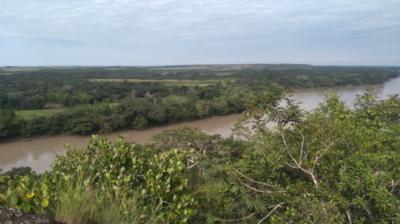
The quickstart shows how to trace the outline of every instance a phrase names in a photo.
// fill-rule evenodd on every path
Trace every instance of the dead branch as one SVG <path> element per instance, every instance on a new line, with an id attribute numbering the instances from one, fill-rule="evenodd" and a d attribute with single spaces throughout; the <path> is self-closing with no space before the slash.
<path id="1" fill-rule="evenodd" d="M 294 165 L 289 163 L 288 166 L 292 168 L 297 169 L 303 172 L 313 183 L 317 190 L 318 188 L 319 190 L 319 185 L 316 177 L 314 173 L 314 169 L 308 169 L 302 166 L 302 161 L 297 161 L 292 154 L 286 141 L 286 139 L 284 133 L 283 128 L 281 128 L 281 136 L 284 146 L 285 144 L 285 149 L 288 154 L 289 158 L 293 161 Z M 304 142 L 304 136 L 303 139 L 301 149 L 301 153 L 303 153 Z M 314 161 L 318 161 L 320 159 L 318 159 Z"/>
<path id="2" fill-rule="evenodd" d="M 278 203 L 280 204 L 275 205 L 271 211 L 264 217 L 258 222 L 256 223 L 259 224 L 266 220 L 269 216 L 273 214 L 274 211 L 283 205 L 283 203 Z"/>
<path id="3" fill-rule="evenodd" d="M 241 184 L 255 192 L 266 194 L 280 193 L 282 192 L 278 192 L 267 190 L 261 190 L 251 186 L 247 184 L 239 178 L 234 177 L 235 179 L 241 183 Z"/>
<path id="4" fill-rule="evenodd" d="M 233 170 L 241 176 L 249 181 L 254 183 L 256 184 L 263 185 L 269 187 L 275 188 L 279 188 L 279 187 L 269 184 L 263 182 L 257 181 L 247 176 L 234 167 L 233 166 Z"/>
<path id="5" fill-rule="evenodd" d="M 348 221 L 349 224 L 352 224 L 352 220 L 350 210 L 347 209 L 346 212 L 346 214 Z"/>

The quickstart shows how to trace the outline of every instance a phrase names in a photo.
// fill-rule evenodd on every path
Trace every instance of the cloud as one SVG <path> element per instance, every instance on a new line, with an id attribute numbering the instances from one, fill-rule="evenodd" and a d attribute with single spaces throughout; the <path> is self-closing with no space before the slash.
<path id="1" fill-rule="evenodd" d="M 44 50 L 34 54 L 43 54 L 43 58 L 51 58 L 46 55 L 54 54 L 55 47 L 59 50 L 58 54 L 66 56 L 52 63 L 67 64 L 72 62 L 64 59 L 72 54 L 85 55 L 78 62 L 84 64 L 137 64 L 194 63 L 249 62 L 253 60 L 269 62 L 330 63 L 360 64 L 377 63 L 390 64 L 395 63 L 400 64 L 400 55 L 393 50 L 400 50 L 400 43 L 396 40 L 400 34 L 400 2 L 396 0 L 306 0 L 302 1 L 294 0 L 193 0 L 189 1 L 171 0 L 34 0 L 1 0 L 0 5 L 0 37 L 4 42 L 24 45 L 26 51 L 33 51 L 40 45 Z M 90 56 L 90 52 L 113 54 L 100 60 Z M 356 59 L 350 51 L 363 52 Z M 3 58 L 0 52 L 0 64 L 5 64 Z M 19 58 L 9 59 L 18 63 Z"/>
<path id="2" fill-rule="evenodd" d="M 54 37 L 38 36 L 26 34 L 8 33 L 4 32 L 0 32 L 0 39 L 7 40 L 10 42 L 20 43 L 31 44 L 50 45 L 58 47 L 80 47 L 84 45 L 81 41 L 71 40 Z M 1 47 L 1 42 L 0 45 Z"/>

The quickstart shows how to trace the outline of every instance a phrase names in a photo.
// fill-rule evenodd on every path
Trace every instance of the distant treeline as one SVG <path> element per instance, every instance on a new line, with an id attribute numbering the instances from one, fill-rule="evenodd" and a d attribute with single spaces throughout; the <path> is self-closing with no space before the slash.
<path id="1" fill-rule="evenodd" d="M 53 68 L 0 70 L 0 139 L 66 133 L 87 134 L 97 132 L 107 132 L 120 129 L 133 128 L 139 128 L 216 115 L 222 115 L 241 112 L 246 109 L 246 103 L 254 98 L 257 93 L 265 89 L 278 88 L 282 89 L 345 85 L 378 84 L 399 75 L 398 69 L 390 67 L 385 68 L 371 67 L 326 67 L 300 66 L 296 67 L 282 65 L 273 67 L 260 65 L 248 66 L 237 66 L 235 67 L 226 66 L 212 67 L 201 66 L 196 68 L 186 67 L 152 67 L 126 67 L 98 68 L 94 67 L 80 68 Z M 195 82 L 188 85 L 186 80 L 202 80 L 198 86 Z M 168 83 L 147 81 L 152 79 L 159 80 L 169 80 Z M 93 79 L 105 79 L 104 83 L 100 81 L 93 82 Z M 176 80 L 172 86 L 170 80 Z M 117 82 L 111 79 L 123 80 Z M 129 79 L 136 79 L 130 83 Z"/>
<path id="2" fill-rule="evenodd" d="M 67 132 L 77 134 L 87 134 L 99 132 L 108 132 L 121 129 L 134 129 L 199 118 L 215 115 L 223 115 L 242 112 L 245 108 L 245 102 L 250 96 L 250 92 L 244 88 L 236 87 L 219 89 L 215 87 L 210 87 L 202 89 L 189 89 L 185 95 L 171 95 L 163 97 L 159 97 L 152 95 L 148 95 L 141 97 L 129 97 L 121 100 L 116 103 L 85 105 L 75 107 L 59 111 L 51 115 L 41 115 L 40 111 L 29 117 L 17 116 L 19 114 L 12 110 L 1 110 L 0 115 L 0 138 L 8 138 L 21 136 L 26 137 L 37 135 L 53 135 Z"/>

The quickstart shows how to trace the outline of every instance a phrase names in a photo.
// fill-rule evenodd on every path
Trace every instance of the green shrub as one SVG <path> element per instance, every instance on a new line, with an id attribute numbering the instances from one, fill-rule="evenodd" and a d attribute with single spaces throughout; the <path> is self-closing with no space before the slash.
<path id="1" fill-rule="evenodd" d="M 2 175 L 0 181 L 2 188 L 0 199 L 2 204 L 29 212 L 55 214 L 56 217 L 71 223 L 84 223 L 90 220 L 115 216 L 120 220 L 128 220 L 137 219 L 141 222 L 147 222 L 151 220 L 156 222 L 185 223 L 195 214 L 195 200 L 188 191 L 187 159 L 193 151 L 181 151 L 174 149 L 168 150 L 158 153 L 152 148 L 145 148 L 127 143 L 121 140 L 114 144 L 104 138 L 94 136 L 85 150 L 69 150 L 65 156 L 61 156 L 56 159 L 52 170 L 44 174 L 39 175 L 32 172 L 14 176 Z M 111 201 L 112 209 L 108 208 Z"/>

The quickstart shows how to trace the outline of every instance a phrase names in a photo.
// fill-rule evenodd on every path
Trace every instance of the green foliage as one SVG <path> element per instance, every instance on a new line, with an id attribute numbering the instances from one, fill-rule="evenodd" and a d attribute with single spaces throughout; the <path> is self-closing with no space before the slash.
<path id="1" fill-rule="evenodd" d="M 44 213 L 48 208 L 53 199 L 54 193 L 53 189 L 51 188 L 52 182 L 48 175 L 39 176 L 33 172 L 29 171 L 29 172 L 1 175 L 0 178 L 0 183 L 2 191 L 0 194 L 0 204 L 3 204 L 9 207 L 20 209 L 27 212 L 31 212 Z"/>
<path id="2" fill-rule="evenodd" d="M 1 110 L 0 108 L 0 138 L 7 138 L 12 137 L 18 134 L 18 131 L 21 125 L 21 123 L 18 119 L 16 115 L 13 111 L 7 110 Z"/>
<path id="3" fill-rule="evenodd" d="M 27 211 L 48 214 L 66 222 L 83 223 L 147 223 L 400 223 L 400 157 L 399 153 L 400 97 L 393 96 L 385 100 L 378 100 L 372 91 L 359 96 L 352 108 L 348 107 L 335 95 L 328 95 L 325 101 L 313 111 L 303 113 L 292 99 L 281 99 L 279 88 L 276 93 L 248 94 L 250 98 L 242 125 L 238 125 L 236 138 L 224 139 L 218 136 L 209 136 L 196 129 L 185 128 L 167 131 L 155 136 L 153 144 L 145 146 L 130 144 L 121 139 L 114 144 L 103 138 L 93 137 L 85 150 L 69 150 L 66 155 L 57 158 L 51 171 L 38 175 L 26 169 L 13 170 L 0 176 L 0 204 L 18 208 Z M 186 105 L 187 101 L 179 97 L 170 97 L 162 103 Z M 164 112 L 153 113 L 154 118 L 161 114 L 169 114 L 167 107 Z M 138 107 L 133 114 L 149 110 Z"/>
<path id="4" fill-rule="evenodd" d="M 272 90 L 279 86 L 283 89 L 322 86 L 377 84 L 398 76 L 397 70 L 393 68 L 322 67 L 283 65 L 228 65 L 218 68 L 211 66 L 190 67 L 140 68 L 125 67 L 113 68 L 42 68 L 15 70 L 9 72 L 13 75 L 0 76 L 0 109 L 5 111 L 0 112 L 0 140 L 16 137 L 29 137 L 37 135 L 52 135 L 65 133 L 82 134 L 104 133 L 116 130 L 147 127 L 216 115 L 223 115 L 242 112 L 249 109 L 249 101 L 266 100 L 261 96 L 265 89 Z M 279 98 L 277 91 L 268 91 L 272 97 Z"/>
<path id="5" fill-rule="evenodd" d="M 167 150 L 171 148 L 186 149 L 194 149 L 199 152 L 205 155 L 213 151 L 222 140 L 218 135 L 210 136 L 204 133 L 199 129 L 186 128 L 183 128 L 168 130 L 154 136 L 153 135 L 154 146 L 159 149 L 163 150 Z"/>
<path id="6" fill-rule="evenodd" d="M 169 220 L 172 222 L 187 222 L 188 218 L 194 215 L 194 199 L 187 193 L 186 160 L 191 152 L 183 152 L 176 150 L 169 150 L 157 154 L 151 149 L 142 148 L 138 146 L 132 145 L 120 140 L 115 145 L 104 139 L 95 137 L 91 141 L 86 150 L 82 152 L 73 151 L 69 151 L 65 157 L 60 157 L 55 161 L 53 171 L 56 179 L 60 182 L 67 181 L 68 183 L 83 184 L 84 186 L 96 189 L 101 189 L 101 192 L 106 192 L 113 198 L 118 199 L 122 198 L 129 202 L 130 197 L 135 196 L 137 200 L 142 202 L 142 220 L 155 215 L 160 219 Z M 121 205 L 126 208 L 123 214 L 131 214 L 130 205 Z"/>
<path id="7" fill-rule="evenodd" d="M 101 206 L 110 201 L 114 201 L 117 214 L 120 218 L 130 220 L 133 213 L 139 222 L 146 222 L 151 220 L 155 222 L 186 223 L 196 212 L 194 199 L 188 191 L 187 161 L 192 152 L 173 149 L 158 153 L 150 148 L 143 148 L 125 142 L 121 140 L 114 144 L 102 138 L 93 137 L 85 151 L 69 150 L 66 155 L 57 158 L 51 171 L 41 175 L 33 173 L 25 173 L 21 175 L 1 175 L 1 202 L 8 206 L 18 208 L 24 211 L 31 212 L 56 214 L 68 220 L 67 214 L 78 219 L 82 216 L 82 220 L 76 222 L 82 222 L 92 219 L 97 215 L 104 213 L 106 208 Z M 77 209 L 86 206 L 92 202 L 94 206 L 83 209 Z M 79 196 L 88 193 L 88 198 Z M 98 200 L 105 200 L 97 205 Z M 90 211 L 92 207 L 97 211 Z M 96 214 L 91 213 L 101 211 Z M 94 200 L 89 202 L 90 198 Z"/>
<path id="8" fill-rule="evenodd" d="M 380 102 L 373 93 L 368 92 L 358 98 L 355 109 L 350 109 L 334 95 L 330 95 L 316 110 L 305 114 L 294 112 L 296 107 L 289 102 L 285 108 L 274 103 L 262 104 L 248 114 L 255 124 L 252 135 L 248 138 L 252 145 L 244 151 L 240 160 L 233 165 L 237 183 L 240 188 L 250 194 L 253 202 L 269 205 L 260 211 L 255 206 L 247 206 L 247 214 L 254 212 L 263 214 L 267 223 L 286 223 L 294 220 L 298 223 L 395 223 L 399 222 L 400 196 L 398 153 L 399 140 L 395 134 L 390 135 L 387 131 L 381 131 L 385 127 L 397 126 L 400 121 L 400 99 L 395 96 Z M 276 122 L 274 129 L 266 128 L 271 122 Z M 390 127 L 389 132 L 394 133 Z"/>

